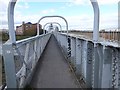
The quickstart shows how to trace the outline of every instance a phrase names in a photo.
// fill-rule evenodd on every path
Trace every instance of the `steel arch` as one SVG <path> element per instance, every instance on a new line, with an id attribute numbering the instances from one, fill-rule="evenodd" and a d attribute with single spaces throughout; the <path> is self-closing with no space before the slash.
<path id="1" fill-rule="evenodd" d="M 37 27 L 37 35 L 39 35 L 39 25 L 40 21 L 44 19 L 45 18 L 52 18 L 56 17 L 60 18 L 64 20 L 66 24 L 67 36 L 68 34 L 68 22 L 67 21 L 64 17 L 60 16 L 54 15 L 52 16 L 44 16 L 38 20 Z"/>
<path id="2" fill-rule="evenodd" d="M 62 27 L 59 23 L 55 22 L 49 22 L 45 24 L 43 28 L 43 31 L 45 29 L 46 25 L 50 24 L 52 24 L 50 23 L 55 24 L 59 25 L 61 31 L 62 29 Z M 44 31 L 44 33 L 45 33 L 45 32 Z"/>

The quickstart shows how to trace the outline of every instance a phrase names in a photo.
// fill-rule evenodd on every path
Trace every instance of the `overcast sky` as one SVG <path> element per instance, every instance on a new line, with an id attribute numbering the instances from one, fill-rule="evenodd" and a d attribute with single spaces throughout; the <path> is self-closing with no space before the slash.
<path id="1" fill-rule="evenodd" d="M 69 29 L 75 29 L 79 30 L 84 29 L 92 29 L 93 27 L 93 10 L 92 6 L 90 2 L 90 0 L 18 0 L 15 7 L 15 21 L 15 28 L 17 25 L 21 25 L 23 21 L 28 22 L 36 23 L 42 16 L 55 15 L 59 15 L 65 17 L 67 20 L 69 25 Z M 115 30 L 118 26 L 118 1 L 120 0 L 98 0 L 98 2 L 100 9 L 100 29 L 108 29 L 115 28 Z M 0 6 L 3 8 L 0 8 L 0 20 L 1 22 L 0 29 L 2 28 L 6 28 L 8 27 L 7 22 L 7 9 L 9 0 L 0 0 Z M 60 23 L 64 28 L 65 26 L 65 24 L 63 20 L 56 18 L 51 18 L 53 19 L 48 18 L 43 20 L 42 20 L 41 24 L 43 25 L 48 22 L 56 22 Z"/>

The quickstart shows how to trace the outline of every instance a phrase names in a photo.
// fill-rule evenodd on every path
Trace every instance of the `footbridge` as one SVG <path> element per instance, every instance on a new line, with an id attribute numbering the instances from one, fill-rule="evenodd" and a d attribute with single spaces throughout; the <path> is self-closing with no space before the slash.
<path id="1" fill-rule="evenodd" d="M 68 23 L 66 19 L 64 17 L 60 16 L 45 16 L 39 19 L 38 22 L 38 26 L 40 22 L 40 21 L 45 18 L 52 18 L 56 17 L 60 18 L 64 20 L 66 24 L 66 33 L 63 33 L 59 31 L 54 30 L 54 28 L 49 28 L 50 32 L 45 33 L 45 32 L 41 35 L 39 35 L 39 26 L 37 27 L 37 31 L 38 31 L 36 36 L 21 40 L 17 41 L 16 40 L 14 28 L 14 8 L 16 1 L 17 0 L 12 0 L 9 2 L 8 13 L 8 17 L 9 35 L 9 39 L 3 46 L 3 53 L 5 70 L 6 80 L 6 84 L 2 86 L 2 89 L 16 88 L 92 88 L 90 89 L 99 88 L 115 88 L 120 89 L 120 47 L 119 43 L 108 42 L 103 40 L 102 42 L 99 38 L 99 8 L 96 0 L 90 0 L 93 7 L 94 13 L 93 39 L 87 39 L 81 36 L 75 36 L 71 34 L 69 34 L 68 27 Z M 45 24 L 54 24 L 52 25 L 56 24 L 62 29 L 61 25 L 55 21 L 56 22 L 49 22 Z"/>

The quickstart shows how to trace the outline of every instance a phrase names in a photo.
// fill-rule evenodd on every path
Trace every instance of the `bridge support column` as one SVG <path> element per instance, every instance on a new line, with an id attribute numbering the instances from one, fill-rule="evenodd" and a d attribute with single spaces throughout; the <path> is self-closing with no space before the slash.
<path id="1" fill-rule="evenodd" d="M 77 75 L 81 75 L 81 68 L 82 70 L 81 65 L 82 53 L 82 47 L 81 42 L 77 37 L 76 40 L 76 73 Z"/>
<path id="2" fill-rule="evenodd" d="M 118 87 L 120 90 L 120 47 L 118 50 Z"/>
<path id="3" fill-rule="evenodd" d="M 97 45 L 93 45 L 95 46 L 94 49 L 93 63 L 93 80 L 92 85 L 93 83 L 92 87 L 95 88 L 100 88 L 99 83 L 100 85 L 101 80 L 100 79 L 100 61 L 103 60 L 99 58 L 102 57 L 102 56 L 98 54 L 98 45 L 96 44 Z M 101 66 L 101 68 L 102 68 L 102 67 Z"/>
<path id="4" fill-rule="evenodd" d="M 119 76 L 120 74 L 120 69 L 119 71 L 120 66 L 119 63 L 120 65 L 119 61 L 120 63 L 119 59 L 120 61 L 120 56 L 118 55 L 120 55 L 119 51 L 120 49 L 116 48 L 109 47 L 105 47 L 104 54 L 104 68 L 102 76 L 102 83 L 101 87 L 104 88 L 108 88 L 106 87 L 113 88 L 119 88 L 120 84 Z"/>
<path id="5" fill-rule="evenodd" d="M 71 64 L 76 71 L 76 66 L 75 68 L 76 64 L 76 38 L 71 37 Z"/>
<path id="6" fill-rule="evenodd" d="M 93 43 L 92 42 L 88 42 L 87 45 L 87 54 L 86 67 L 86 83 L 88 88 L 91 88 L 92 86 L 92 72 L 93 58 Z"/>
<path id="7" fill-rule="evenodd" d="M 87 55 L 87 43 L 89 42 L 82 40 L 81 42 L 82 46 L 81 44 L 82 49 L 81 47 L 82 51 L 81 50 L 82 55 L 82 59 L 81 64 L 82 62 L 81 67 L 81 73 L 84 81 L 86 82 L 86 67 Z"/>
<path id="8" fill-rule="evenodd" d="M 106 47 L 105 46 L 103 60 L 104 60 L 103 63 L 103 68 L 104 68 L 102 72 L 102 80 L 101 78 L 102 82 L 101 80 L 102 84 L 101 87 L 104 88 L 110 88 L 110 86 L 112 86 L 112 52 L 110 48 Z M 111 88 L 112 88 L 113 87 L 111 87 Z"/>
<path id="9" fill-rule="evenodd" d="M 103 63 L 103 46 L 96 44 L 96 47 L 94 47 L 94 52 L 93 65 L 93 75 L 92 79 L 93 77 L 92 81 L 93 79 L 92 85 L 93 83 L 92 87 L 95 88 L 101 88 L 102 77 Z"/>
<path id="10" fill-rule="evenodd" d="M 17 88 L 16 74 L 15 67 L 14 57 L 14 53 L 12 44 L 6 44 L 4 45 L 3 46 L 3 54 L 4 60 L 5 70 L 6 80 L 7 88 Z"/>

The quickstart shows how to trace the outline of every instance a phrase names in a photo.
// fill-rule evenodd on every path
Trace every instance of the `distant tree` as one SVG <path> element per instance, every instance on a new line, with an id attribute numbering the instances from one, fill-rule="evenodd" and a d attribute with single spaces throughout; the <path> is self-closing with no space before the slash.
<path id="1" fill-rule="evenodd" d="M 105 32 L 105 29 L 102 29 L 101 32 Z"/>
<path id="2" fill-rule="evenodd" d="M 3 32 L 1 33 L 2 35 L 2 41 L 6 41 L 10 38 L 9 37 L 8 33 Z M 0 34 L 0 36 L 1 36 L 1 35 Z"/>

